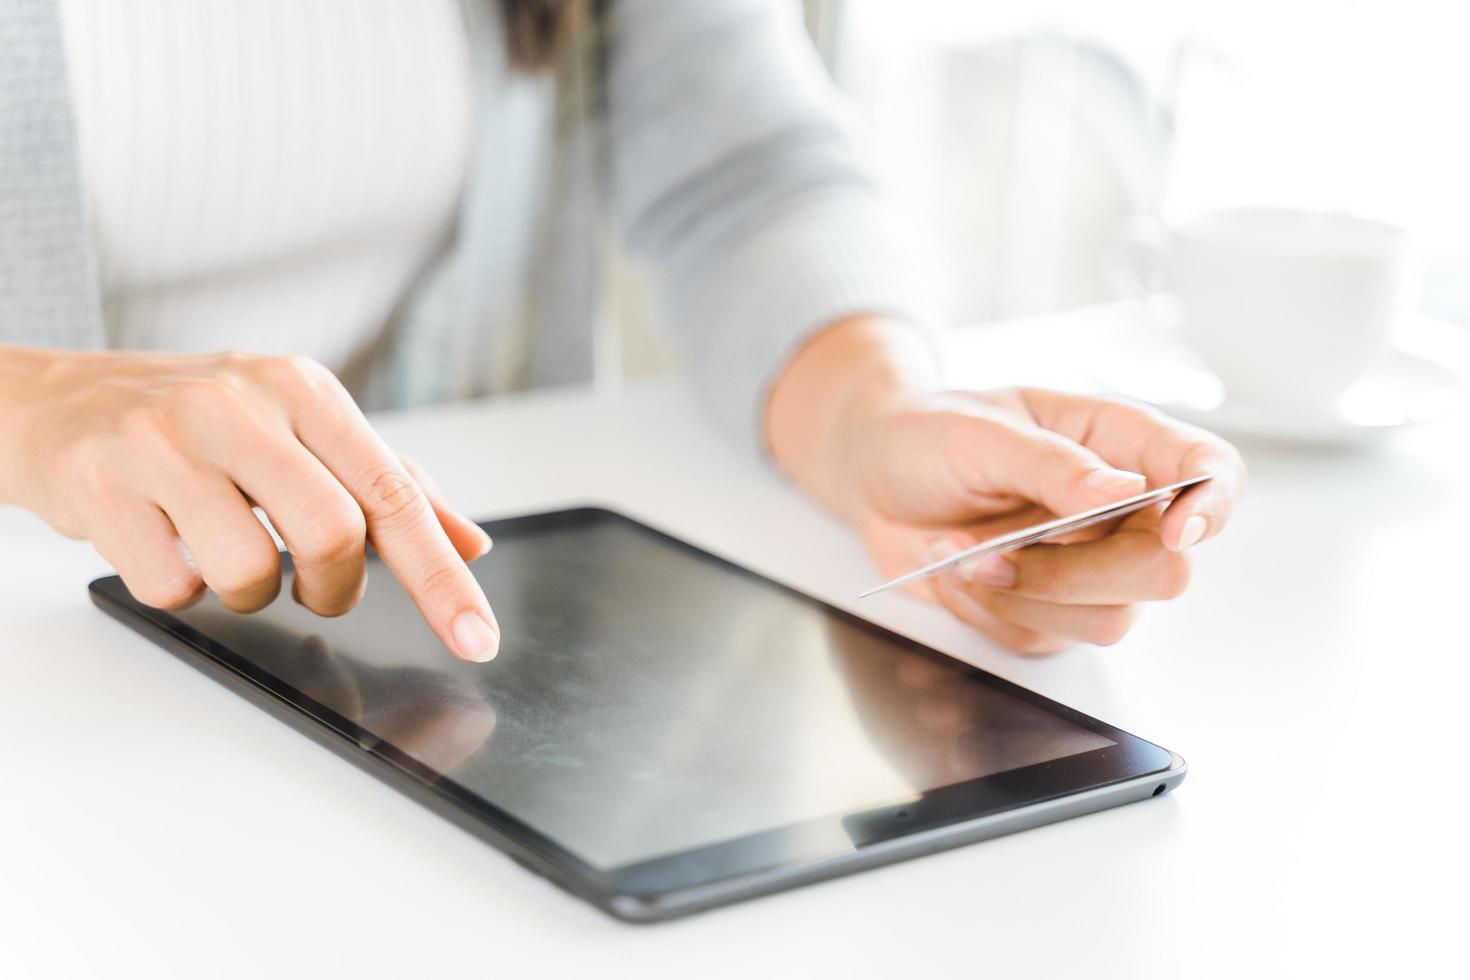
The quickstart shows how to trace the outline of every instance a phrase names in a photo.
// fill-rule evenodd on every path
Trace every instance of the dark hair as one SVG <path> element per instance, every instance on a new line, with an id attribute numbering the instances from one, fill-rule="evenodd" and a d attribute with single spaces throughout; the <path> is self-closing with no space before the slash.
<path id="1" fill-rule="evenodd" d="M 530 72 L 542 71 L 552 64 L 573 19 L 577 0 L 498 0 L 505 28 L 509 62 L 514 68 Z"/>

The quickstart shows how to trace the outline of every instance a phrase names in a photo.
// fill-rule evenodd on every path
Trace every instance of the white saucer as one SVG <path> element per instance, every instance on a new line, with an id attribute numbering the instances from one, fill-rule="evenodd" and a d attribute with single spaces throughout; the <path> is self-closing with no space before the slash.
<path id="1" fill-rule="evenodd" d="M 1333 406 L 1317 409 L 1280 406 L 1264 407 L 1230 400 L 1222 382 L 1189 351 L 1158 337 L 1156 341 L 1126 355 L 1119 352 L 1096 370 L 1096 379 L 1117 393 L 1153 404 L 1176 417 L 1226 435 L 1255 437 L 1277 441 L 1326 445 L 1347 445 L 1371 442 L 1399 430 L 1448 415 L 1470 402 L 1470 382 L 1451 368 L 1402 348 L 1389 349 L 1369 372 Z"/>

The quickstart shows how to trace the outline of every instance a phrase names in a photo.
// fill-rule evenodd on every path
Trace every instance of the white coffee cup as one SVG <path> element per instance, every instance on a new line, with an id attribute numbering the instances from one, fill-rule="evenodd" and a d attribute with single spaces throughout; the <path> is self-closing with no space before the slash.
<path id="1" fill-rule="evenodd" d="M 1173 224 L 1134 219 L 1125 231 L 1127 261 L 1121 264 L 1133 276 L 1175 293 L 1182 311 L 1177 333 L 1221 379 L 1229 401 L 1265 408 L 1329 411 L 1385 350 L 1391 329 L 1401 311 L 1407 236 L 1394 226 L 1347 214 L 1276 209 L 1209 210 Z"/>

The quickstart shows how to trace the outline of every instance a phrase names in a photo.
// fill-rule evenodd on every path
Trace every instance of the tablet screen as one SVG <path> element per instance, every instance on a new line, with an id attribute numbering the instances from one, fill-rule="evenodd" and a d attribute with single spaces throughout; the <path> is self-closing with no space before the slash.
<path id="1" fill-rule="evenodd" d="M 463 664 L 443 649 L 386 569 L 373 561 L 367 593 L 355 611 L 339 619 L 322 620 L 292 602 L 288 580 L 278 601 L 260 614 L 239 617 L 210 600 L 176 617 L 367 733 L 529 825 L 593 866 L 606 870 L 807 821 L 913 800 L 926 791 L 1114 745 L 1113 740 L 1005 692 L 974 671 L 905 646 L 879 630 L 616 515 L 596 510 L 496 524 L 494 551 L 473 565 L 504 631 L 499 657 L 489 664 Z"/>

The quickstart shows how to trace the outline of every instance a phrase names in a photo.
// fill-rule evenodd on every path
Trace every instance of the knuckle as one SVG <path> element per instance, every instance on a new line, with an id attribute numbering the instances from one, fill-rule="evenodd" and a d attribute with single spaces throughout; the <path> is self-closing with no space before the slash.
<path id="1" fill-rule="evenodd" d="M 223 586 L 215 589 L 222 603 L 233 611 L 245 613 L 256 612 L 270 605 L 279 594 L 279 578 L 273 574 L 256 579 L 247 581 L 243 577 L 227 586 Z"/>
<path id="2" fill-rule="evenodd" d="M 187 380 L 176 387 L 172 394 L 174 408 L 186 418 L 210 418 L 235 409 L 238 404 L 238 395 L 227 376 L 216 374 Z"/>
<path id="3" fill-rule="evenodd" d="M 1243 474 L 1246 469 L 1244 457 L 1236 446 L 1226 440 L 1215 437 L 1213 441 L 1216 451 L 1226 463 Z"/>
<path id="4" fill-rule="evenodd" d="M 223 597 L 252 595 L 261 592 L 264 588 L 277 580 L 279 573 L 279 556 L 273 549 L 262 547 L 256 548 L 252 547 L 223 563 L 230 572 L 209 584 Z"/>
<path id="5" fill-rule="evenodd" d="M 426 570 L 421 580 L 424 596 L 432 600 L 451 596 L 458 591 L 462 579 L 463 567 L 449 562 L 441 562 Z"/>
<path id="6" fill-rule="evenodd" d="M 130 592 L 139 602 L 151 607 L 168 610 L 180 610 L 195 602 L 205 585 L 197 572 L 191 571 L 176 576 L 170 580 L 140 583 L 126 582 Z"/>
<path id="7" fill-rule="evenodd" d="M 349 589 L 331 592 L 303 589 L 298 578 L 296 589 L 296 598 L 299 603 L 317 615 L 329 618 L 335 618 L 347 614 L 357 605 L 365 593 L 366 578 L 362 577 Z"/>
<path id="8" fill-rule="evenodd" d="M 126 455 L 121 452 L 115 439 L 109 434 L 94 432 L 80 437 L 68 448 L 62 462 L 68 481 L 93 500 L 110 500 L 119 498 L 126 491 L 128 483 L 121 464 Z"/>
<path id="9" fill-rule="evenodd" d="M 115 423 L 116 431 L 122 438 L 130 443 L 151 446 L 172 442 L 173 428 L 168 412 L 156 404 L 142 404 L 127 408 L 118 415 Z"/>
<path id="10" fill-rule="evenodd" d="M 336 565 L 355 558 L 363 553 L 366 533 L 365 520 L 360 508 L 342 508 L 341 513 L 312 522 L 310 531 L 294 550 L 294 555 L 298 562 L 310 565 Z"/>
<path id="11" fill-rule="evenodd" d="M 1226 476 L 1234 476 L 1243 483 L 1246 467 L 1242 455 L 1234 445 L 1209 432 L 1199 431 L 1198 436 L 1190 440 L 1183 455 L 1182 470 L 1188 472 L 1207 470 Z"/>
<path id="12" fill-rule="evenodd" d="M 308 356 L 297 354 L 266 357 L 262 365 L 264 377 L 270 385 L 276 388 L 318 398 L 334 393 L 340 387 L 335 375 L 321 363 Z"/>
<path id="13" fill-rule="evenodd" d="M 58 447 L 58 457 L 64 464 L 75 468 L 78 473 L 86 474 L 98 467 L 111 456 L 117 442 L 115 433 L 101 429 L 91 428 L 78 433 Z"/>
<path id="14" fill-rule="evenodd" d="M 232 349 L 217 352 L 213 359 L 214 364 L 220 369 L 234 373 L 242 373 L 248 370 L 251 365 L 259 359 L 260 355 Z"/>
<path id="15" fill-rule="evenodd" d="M 376 521 L 389 523 L 417 517 L 426 505 L 426 499 L 422 490 L 407 473 L 399 469 L 385 469 L 370 478 L 367 484 L 367 501 L 370 513 Z"/>
<path id="16" fill-rule="evenodd" d="M 309 356 L 298 354 L 290 354 L 283 357 L 283 367 L 291 376 L 307 382 L 318 382 L 324 377 L 330 377 L 331 373 L 319 362 Z"/>
<path id="17" fill-rule="evenodd" d="M 1135 426 L 1150 429 L 1170 427 L 1177 425 L 1167 414 L 1154 406 L 1123 398 L 1114 397 L 1103 399 L 1111 404 L 1116 412 Z"/>

